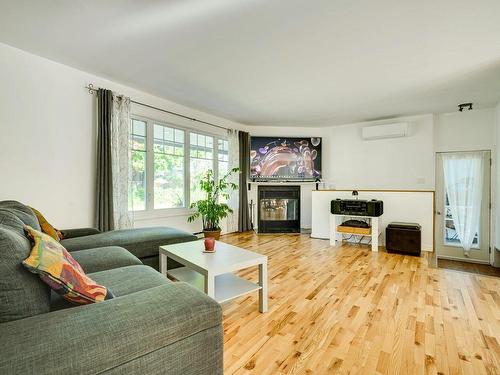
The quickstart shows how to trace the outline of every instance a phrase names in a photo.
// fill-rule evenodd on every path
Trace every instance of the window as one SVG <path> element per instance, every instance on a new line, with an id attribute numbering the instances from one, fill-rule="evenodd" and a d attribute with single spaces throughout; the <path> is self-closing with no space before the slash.
<path id="1" fill-rule="evenodd" d="M 146 122 L 132 118 L 130 125 L 130 139 L 131 161 L 131 197 L 129 197 L 129 210 L 144 210 L 146 207 L 146 139 Z"/>
<path id="2" fill-rule="evenodd" d="M 184 141 L 185 135 L 183 130 L 176 129 L 159 124 L 154 124 L 154 209 L 185 207 L 184 174 Z"/>
<path id="3" fill-rule="evenodd" d="M 132 116 L 130 124 L 131 184 L 129 203 L 129 210 L 150 212 L 155 210 L 178 209 L 187 209 L 190 203 L 205 198 L 199 187 L 199 179 L 207 170 L 212 169 L 217 179 L 228 173 L 229 165 L 229 148 L 227 139 L 213 135 L 193 131 L 151 119 L 136 116 Z"/>
<path id="4" fill-rule="evenodd" d="M 229 170 L 228 141 L 223 139 L 218 139 L 218 145 L 217 149 L 218 149 L 217 155 L 218 169 L 218 177 L 221 178 L 227 174 Z M 227 203 L 227 197 L 219 196 L 220 203 Z"/>
<path id="5" fill-rule="evenodd" d="M 221 178 L 228 173 L 229 167 L 228 143 L 228 141 L 223 139 L 219 139 L 218 142 L 218 165 L 219 177 Z"/>
<path id="6" fill-rule="evenodd" d="M 214 162 L 213 158 L 214 150 L 214 141 L 213 137 L 196 133 L 190 133 L 190 194 L 191 202 L 195 202 L 204 198 L 203 192 L 200 190 L 199 183 L 200 179 L 205 172 L 210 169 L 214 170 Z"/>

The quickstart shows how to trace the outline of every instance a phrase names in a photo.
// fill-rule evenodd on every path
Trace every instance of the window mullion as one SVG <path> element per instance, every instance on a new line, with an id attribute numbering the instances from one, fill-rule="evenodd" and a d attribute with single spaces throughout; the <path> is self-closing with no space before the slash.
<path id="1" fill-rule="evenodd" d="M 147 166 L 146 173 L 146 188 L 147 192 L 146 203 L 146 210 L 154 210 L 154 146 L 153 148 L 154 142 L 154 125 L 152 121 L 148 119 L 147 123 L 147 127 L 146 131 L 147 137 L 146 144 L 147 142 L 146 153 L 146 162 Z"/>
<path id="2" fill-rule="evenodd" d="M 218 181 L 219 177 L 218 162 L 218 138 L 214 136 L 213 139 L 213 154 L 212 152 L 213 158 L 213 165 L 214 177 L 215 181 Z"/>
<path id="3" fill-rule="evenodd" d="M 184 138 L 184 145 L 185 149 L 184 156 L 184 166 L 185 164 L 184 173 L 184 184 L 185 198 L 185 202 L 186 208 L 190 208 L 189 207 L 191 203 L 190 190 L 190 154 L 191 152 L 190 147 L 190 143 L 191 131 L 187 130 L 185 132 L 186 136 Z"/>

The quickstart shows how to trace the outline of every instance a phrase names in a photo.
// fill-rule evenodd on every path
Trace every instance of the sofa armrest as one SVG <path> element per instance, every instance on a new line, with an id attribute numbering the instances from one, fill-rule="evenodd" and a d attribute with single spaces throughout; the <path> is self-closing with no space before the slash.
<path id="1" fill-rule="evenodd" d="M 76 228 L 72 229 L 65 229 L 60 231 L 63 235 L 63 239 L 73 238 L 91 235 L 102 233 L 97 229 L 95 228 Z"/>
<path id="2" fill-rule="evenodd" d="M 2 343 L 0 351 L 0 374 L 96 374 L 120 366 L 184 339 L 210 329 L 218 335 L 215 340 L 222 361 L 222 313 L 220 305 L 199 291 L 185 283 L 170 283 L 99 303 L 79 306 L 0 324 L 0 335 Z"/>

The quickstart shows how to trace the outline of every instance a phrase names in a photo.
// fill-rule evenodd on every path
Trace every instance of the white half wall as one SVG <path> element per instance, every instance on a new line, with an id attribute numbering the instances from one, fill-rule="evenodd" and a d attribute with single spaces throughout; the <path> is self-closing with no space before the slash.
<path id="1" fill-rule="evenodd" d="M 0 169 L 2 173 L 0 188 L 0 200 L 13 199 L 33 206 L 43 212 L 51 223 L 60 228 L 94 225 L 95 190 L 96 98 L 83 87 L 89 83 L 111 89 L 141 102 L 232 128 L 242 128 L 239 124 L 198 111 L 82 71 L 49 60 L 0 43 L 0 81 L 3 87 L 0 93 Z M 199 231 L 202 225 L 186 223 L 185 217 L 164 217 L 156 218 L 137 225 L 171 225 L 185 230 Z M 160 112 L 135 106 L 131 109 L 141 115 L 162 116 L 175 124 L 181 119 L 175 116 L 168 117 Z M 207 130 L 204 124 L 195 124 L 199 128 Z M 182 120 L 182 125 L 186 125 L 187 120 Z"/>
<path id="2" fill-rule="evenodd" d="M 423 251 L 433 251 L 434 247 L 434 228 L 433 224 L 434 212 L 434 193 L 431 191 L 396 191 L 392 192 L 380 190 L 382 191 L 360 191 L 358 198 L 366 200 L 377 199 L 383 201 L 384 205 L 383 215 L 379 218 L 381 234 L 379 243 L 380 247 L 385 245 L 385 229 L 388 224 L 392 222 L 409 222 L 421 224 L 421 247 Z M 311 236 L 315 238 L 329 239 L 330 202 L 338 198 L 343 199 L 352 199 L 350 191 L 325 191 L 312 191 L 312 229 Z"/>

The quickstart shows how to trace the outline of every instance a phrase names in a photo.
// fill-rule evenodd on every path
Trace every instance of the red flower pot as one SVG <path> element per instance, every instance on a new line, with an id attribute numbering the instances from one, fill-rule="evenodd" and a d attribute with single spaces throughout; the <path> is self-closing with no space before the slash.
<path id="1" fill-rule="evenodd" d="M 214 251 L 215 249 L 215 238 L 211 237 L 206 237 L 204 241 L 205 251 Z"/>

